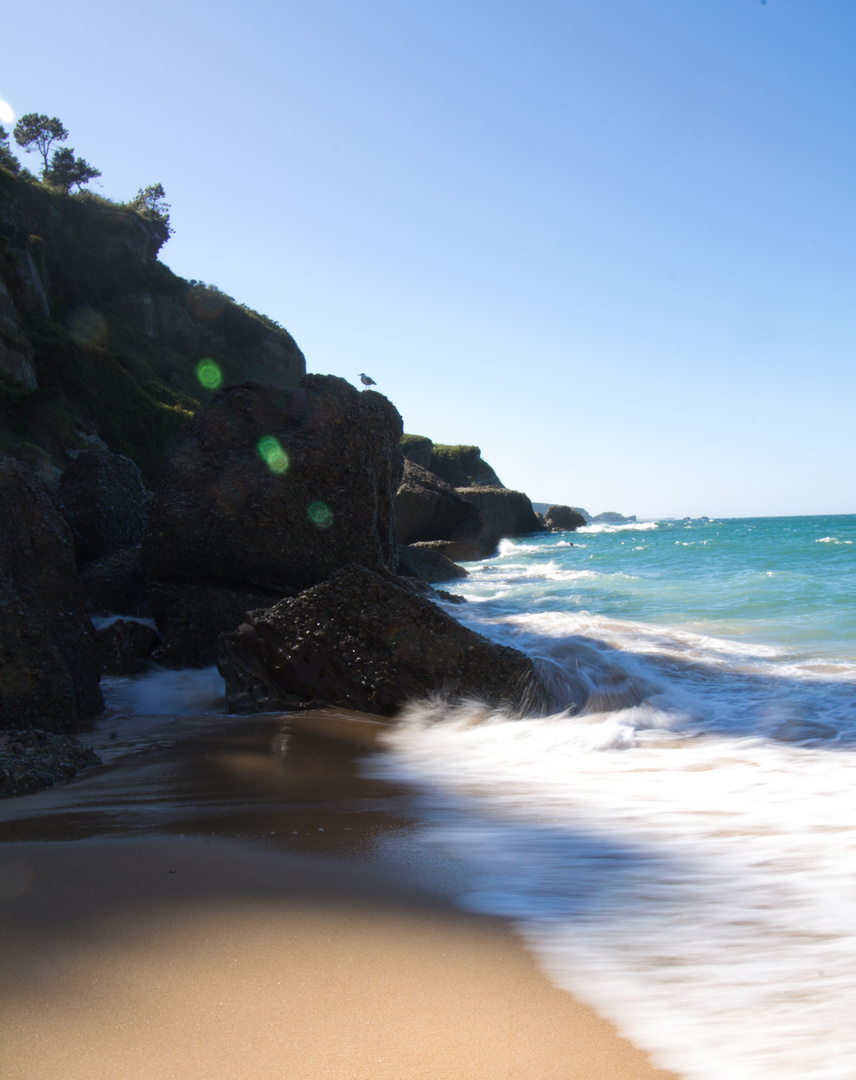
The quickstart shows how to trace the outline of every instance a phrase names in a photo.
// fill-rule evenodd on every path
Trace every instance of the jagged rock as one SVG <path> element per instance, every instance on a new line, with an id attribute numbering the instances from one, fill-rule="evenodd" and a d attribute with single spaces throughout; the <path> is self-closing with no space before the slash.
<path id="1" fill-rule="evenodd" d="M 150 607 L 162 639 L 153 656 L 156 661 L 172 666 L 204 667 L 214 663 L 217 655 L 217 637 L 222 633 L 233 629 L 241 623 L 249 610 L 269 607 L 281 599 L 282 593 L 270 593 L 259 590 L 219 587 L 200 582 L 153 582 L 149 590 Z"/>
<path id="2" fill-rule="evenodd" d="M 573 531 L 586 524 L 586 519 L 577 511 L 566 505 L 551 505 L 544 516 L 544 527 L 551 530 Z"/>
<path id="3" fill-rule="evenodd" d="M 97 647 L 102 673 L 113 675 L 128 675 L 137 673 L 143 669 L 145 659 L 151 655 L 158 641 L 158 634 L 152 627 L 135 620 L 125 620 L 119 619 L 97 631 Z"/>
<path id="4" fill-rule="evenodd" d="M 8 797 L 42 789 L 70 779 L 82 768 L 100 764 L 100 760 L 93 750 L 85 746 L 72 736 L 59 734 L 41 729 L 30 728 L 0 733 L 0 797 Z"/>
<path id="5" fill-rule="evenodd" d="M 0 504 L 4 508 L 0 526 L 0 578 L 3 584 L 3 598 L 0 607 L 0 646 L 3 655 L 0 669 L 0 726 L 31 724 L 50 729 L 72 728 L 104 707 L 99 688 L 99 669 L 94 634 L 76 567 L 71 531 L 35 474 L 12 458 L 0 458 Z"/>
<path id="6" fill-rule="evenodd" d="M 79 454 L 64 472 L 60 481 L 58 497 L 73 532 L 77 557 L 80 563 L 99 558 L 141 542 L 147 513 L 147 497 L 139 469 L 129 458 L 103 450 L 88 450 Z"/>
<path id="7" fill-rule="evenodd" d="M 458 494 L 448 484 L 410 460 L 405 460 L 402 480 L 395 497 L 396 533 L 399 544 L 409 544 L 421 541 L 475 539 L 480 533 L 482 523 L 477 509 Z"/>
<path id="8" fill-rule="evenodd" d="M 237 712 L 281 710 L 317 701 L 376 714 L 393 715 L 405 702 L 439 694 L 450 700 L 477 699 L 497 708 L 526 709 L 538 694 L 532 660 L 516 650 L 491 643 L 455 621 L 432 602 L 407 590 L 395 576 L 350 566 L 316 586 L 265 611 L 250 612 L 247 621 L 231 633 L 222 635 L 218 644 L 218 667 L 224 678 L 230 709 Z"/>
<path id="9" fill-rule="evenodd" d="M 492 557 L 498 552 L 498 542 L 494 537 L 483 540 L 437 541 L 420 542 L 408 546 L 412 549 L 426 549 L 438 552 L 456 563 L 472 561 L 478 561 Z"/>
<path id="10" fill-rule="evenodd" d="M 388 400 L 374 391 L 359 392 L 342 378 L 308 374 L 295 390 L 250 381 L 221 394 L 184 429 L 153 502 L 143 550 L 149 572 L 155 581 L 200 582 L 219 587 L 255 588 L 280 595 L 318 583 L 343 565 L 357 563 L 372 568 L 393 569 L 397 558 L 394 534 L 393 498 L 401 475 L 401 417 Z"/>
<path id="11" fill-rule="evenodd" d="M 414 577 L 428 583 L 440 582 L 468 576 L 467 571 L 455 563 L 442 553 L 429 547 L 409 545 L 398 545 L 398 574 Z"/>
<path id="12" fill-rule="evenodd" d="M 142 547 L 138 544 L 85 564 L 80 573 L 81 583 L 92 615 L 117 615 L 141 617 L 152 617 L 147 595 L 147 578 L 142 561 Z"/>
<path id="13" fill-rule="evenodd" d="M 529 499 L 524 493 L 496 487 L 469 487 L 456 489 L 459 496 L 477 507 L 482 520 L 482 527 L 478 535 L 479 540 L 492 537 L 497 539 L 510 538 L 541 531 L 542 527 L 536 517 Z"/>

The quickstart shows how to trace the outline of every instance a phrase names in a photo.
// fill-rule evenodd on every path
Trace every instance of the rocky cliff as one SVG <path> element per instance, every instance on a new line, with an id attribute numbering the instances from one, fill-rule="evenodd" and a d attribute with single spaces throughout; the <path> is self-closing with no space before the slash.
<path id="1" fill-rule="evenodd" d="M 161 220 L 85 193 L 71 196 L 0 170 L 0 449 L 32 463 L 41 451 L 43 469 L 63 469 L 76 452 L 95 442 L 136 461 L 150 487 L 156 483 L 181 426 L 223 385 L 253 379 L 294 387 L 306 370 L 305 358 L 289 333 L 276 323 L 239 304 L 214 287 L 177 277 L 157 257 L 170 232 Z"/>

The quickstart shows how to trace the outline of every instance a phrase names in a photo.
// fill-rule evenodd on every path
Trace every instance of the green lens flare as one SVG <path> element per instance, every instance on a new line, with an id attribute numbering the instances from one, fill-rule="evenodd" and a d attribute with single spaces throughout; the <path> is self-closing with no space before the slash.
<path id="1" fill-rule="evenodd" d="M 203 387 L 208 390 L 218 390 L 224 381 L 220 367 L 213 361 L 209 359 L 204 359 L 197 364 L 196 373 L 198 380 Z"/>
<path id="2" fill-rule="evenodd" d="M 258 451 L 272 473 L 281 474 L 286 473 L 290 463 L 288 454 L 274 436 L 264 436 L 259 440 Z"/>
<path id="3" fill-rule="evenodd" d="M 307 515 L 310 521 L 318 528 L 324 530 L 329 528 L 333 522 L 333 513 L 324 501 L 315 501 L 308 506 L 307 511 Z"/>

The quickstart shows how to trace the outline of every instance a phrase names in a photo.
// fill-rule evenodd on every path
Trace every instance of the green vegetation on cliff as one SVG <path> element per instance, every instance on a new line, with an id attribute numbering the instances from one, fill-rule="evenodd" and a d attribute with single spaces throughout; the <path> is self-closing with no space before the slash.
<path id="1" fill-rule="evenodd" d="M 144 188 L 127 204 L 115 203 L 86 191 L 74 193 L 0 166 L 0 450 L 19 452 L 22 443 L 42 449 L 60 469 L 68 463 L 68 455 L 96 434 L 112 450 L 134 459 L 150 485 L 156 481 L 180 426 L 220 387 L 252 378 L 292 386 L 305 371 L 304 357 L 287 330 L 204 282 L 183 280 L 156 258 L 171 232 L 162 186 Z"/>

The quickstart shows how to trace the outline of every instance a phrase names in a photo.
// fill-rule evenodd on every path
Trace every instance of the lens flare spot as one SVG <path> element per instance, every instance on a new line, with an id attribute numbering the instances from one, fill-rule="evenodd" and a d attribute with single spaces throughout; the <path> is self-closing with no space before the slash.
<path id="1" fill-rule="evenodd" d="M 218 390 L 222 384 L 223 380 L 222 372 L 219 366 L 212 360 L 208 359 L 204 359 L 199 362 L 196 369 L 196 373 L 198 380 L 203 387 L 208 390 Z"/>
<path id="2" fill-rule="evenodd" d="M 321 500 L 310 503 L 307 509 L 307 515 L 310 521 L 318 528 L 324 530 L 328 529 L 333 523 L 333 514 L 328 505 Z"/>
<path id="3" fill-rule="evenodd" d="M 4 100 L 0 99 L 0 123 L 7 124 L 13 124 L 15 121 L 15 114 L 11 106 Z"/>
<path id="4" fill-rule="evenodd" d="M 286 473 L 290 463 L 288 454 L 275 437 L 270 435 L 260 438 L 258 445 L 258 451 L 272 473 L 281 474 Z"/>
<path id="5" fill-rule="evenodd" d="M 106 344 L 108 337 L 108 331 L 106 323 L 102 316 L 90 307 L 76 307 L 66 317 L 66 326 L 77 344 L 84 346 L 96 346 Z"/>

